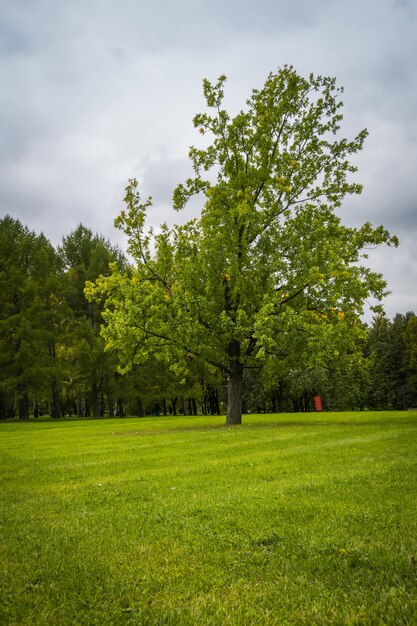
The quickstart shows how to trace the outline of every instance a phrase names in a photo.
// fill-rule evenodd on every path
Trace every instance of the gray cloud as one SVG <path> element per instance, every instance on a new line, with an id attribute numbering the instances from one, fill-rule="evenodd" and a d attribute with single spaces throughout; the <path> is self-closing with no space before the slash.
<path id="1" fill-rule="evenodd" d="M 224 71 L 229 77 L 225 99 L 232 113 L 242 107 L 252 88 L 261 86 L 269 71 L 289 62 L 301 72 L 334 75 L 345 88 L 344 134 L 351 136 L 365 126 L 371 134 L 358 161 L 357 179 L 365 185 L 361 197 L 347 199 L 341 215 L 349 224 L 383 223 L 403 240 L 398 251 L 377 250 L 370 260 L 388 278 L 392 292 L 386 307 L 392 313 L 414 308 L 415 262 L 414 242 L 417 229 L 417 122 L 416 13 L 414 3 L 406 0 L 355 0 L 348 4 L 329 0 L 310 1 L 242 0 L 237 11 L 236 4 L 201 0 L 154 1 L 76 0 L 65 4 L 49 0 L 6 0 L 0 4 L 0 70 L 3 82 L 0 97 L 0 213 L 11 213 L 32 228 L 42 231 L 56 243 L 81 221 L 114 240 L 121 240 L 112 223 L 121 207 L 125 184 L 132 175 L 140 179 L 144 195 L 151 194 L 156 202 L 149 218 L 153 223 L 183 221 L 199 208 L 196 204 L 178 215 L 169 208 L 173 188 L 190 173 L 187 155 L 189 145 L 198 141 L 191 122 L 193 115 L 204 107 L 200 84 L 203 77 L 214 79 Z"/>

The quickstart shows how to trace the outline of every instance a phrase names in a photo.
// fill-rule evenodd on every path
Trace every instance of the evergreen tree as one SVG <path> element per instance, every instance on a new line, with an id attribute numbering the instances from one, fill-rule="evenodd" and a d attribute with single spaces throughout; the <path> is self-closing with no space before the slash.
<path id="1" fill-rule="evenodd" d="M 50 408 L 53 417 L 61 417 L 61 407 L 62 374 L 58 351 L 64 339 L 64 322 L 70 313 L 65 305 L 60 262 L 51 244 L 42 234 L 38 236 L 13 218 L 8 216 L 0 221 L 0 291 L 2 295 L 0 307 L 0 365 L 1 369 L 0 392 L 2 398 L 0 406 L 4 416 L 13 414 L 17 405 L 20 419 L 28 419 L 30 409 L 30 397 L 35 404 L 33 413 L 37 414 L 37 402 L 41 401 Z"/>
<path id="2" fill-rule="evenodd" d="M 116 263 L 120 270 L 125 266 L 125 261 L 120 251 L 107 240 L 80 224 L 73 232 L 63 238 L 59 253 L 66 271 L 68 288 L 67 301 L 73 312 L 74 320 L 72 331 L 72 348 L 70 357 L 73 373 L 72 392 L 78 414 L 100 416 L 103 412 L 104 396 L 111 416 L 113 412 L 114 395 L 117 384 L 115 377 L 117 362 L 115 356 L 105 351 L 104 342 L 100 335 L 101 317 L 102 307 L 100 302 L 87 301 L 84 292 L 86 281 L 94 281 L 100 276 L 107 276 L 110 272 L 110 263 Z"/>

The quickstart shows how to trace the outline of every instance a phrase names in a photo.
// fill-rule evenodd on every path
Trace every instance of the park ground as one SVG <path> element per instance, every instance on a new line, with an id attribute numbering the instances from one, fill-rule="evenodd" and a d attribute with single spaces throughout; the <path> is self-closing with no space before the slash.
<path id="1" fill-rule="evenodd" d="M 417 412 L 363 412 L 359 413 L 286 414 L 244 416 L 243 426 L 227 428 L 222 417 L 177 417 L 11 422 L 0 423 L 0 624 L 5 625 L 203 625 L 417 625 Z"/>

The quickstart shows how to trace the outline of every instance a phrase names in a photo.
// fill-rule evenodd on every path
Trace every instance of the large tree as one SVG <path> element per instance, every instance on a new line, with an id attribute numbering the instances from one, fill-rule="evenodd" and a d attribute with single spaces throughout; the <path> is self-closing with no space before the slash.
<path id="1" fill-rule="evenodd" d="M 416 360 L 417 318 L 413 312 L 409 312 L 404 315 L 397 313 L 391 321 L 384 315 L 376 315 L 369 330 L 365 349 L 365 353 L 371 365 L 370 372 L 370 386 L 368 400 L 370 408 L 399 409 L 406 408 L 413 405 L 417 398 L 416 371 Z"/>
<path id="2" fill-rule="evenodd" d="M 189 149 L 194 175 L 174 190 L 174 208 L 181 209 L 192 195 L 199 194 L 205 201 L 199 218 L 170 230 L 164 224 L 156 235 L 144 225 L 151 198 L 142 203 L 136 180 L 130 181 L 125 194 L 126 208 L 115 222 L 128 235 L 129 251 L 136 263 L 128 273 L 120 273 L 114 265 L 112 276 L 101 279 L 87 290 L 90 298 L 106 296 L 104 336 L 109 347 L 117 348 L 126 368 L 145 361 L 152 352 L 181 370 L 193 358 L 205 361 L 211 367 L 224 371 L 228 380 L 227 424 L 241 423 L 243 369 L 261 366 L 266 358 L 285 358 L 301 344 L 308 344 L 309 367 L 335 357 L 340 350 L 352 349 L 358 338 L 357 324 L 366 297 L 382 298 L 386 286 L 383 279 L 360 262 L 366 245 L 397 244 L 383 227 L 373 228 L 368 222 L 358 229 L 343 226 L 336 212 L 346 195 L 360 193 L 361 186 L 349 178 L 357 170 L 350 160 L 362 147 L 367 133 L 364 129 L 352 140 L 339 137 L 339 126 L 342 119 L 340 93 L 333 78 L 299 76 L 293 68 L 287 66 L 268 76 L 262 89 L 253 91 L 245 109 L 232 118 L 223 107 L 225 76 L 213 84 L 204 80 L 204 94 L 209 112 L 194 116 L 194 125 L 203 136 L 203 147 Z"/>
<path id="3" fill-rule="evenodd" d="M 110 415 L 112 414 L 115 388 L 114 376 L 117 366 L 113 355 L 105 353 L 103 340 L 100 336 L 101 312 L 101 304 L 87 301 L 84 294 L 85 283 L 96 279 L 100 275 L 107 275 L 109 271 L 109 264 L 115 262 L 120 270 L 125 264 L 123 256 L 117 247 L 112 246 L 110 242 L 81 224 L 75 230 L 63 238 L 59 251 L 66 273 L 68 287 L 67 292 L 67 301 L 73 312 L 74 320 L 71 330 L 72 349 L 69 354 L 69 360 L 72 360 L 73 378 L 73 391 L 77 396 L 77 410 L 89 413 L 91 407 L 96 418 L 104 410 L 100 405 L 100 395 L 107 395 Z"/>
<path id="4" fill-rule="evenodd" d="M 29 400 L 47 402 L 51 408 L 51 414 L 55 417 L 61 416 L 62 366 L 59 353 L 65 341 L 65 331 L 71 314 L 65 304 L 62 268 L 56 252 L 44 235 L 37 235 L 12 217 L 6 216 L 0 223 L 0 416 L 12 413 L 5 408 L 17 402 L 20 417 L 26 419 L 29 415 Z"/>

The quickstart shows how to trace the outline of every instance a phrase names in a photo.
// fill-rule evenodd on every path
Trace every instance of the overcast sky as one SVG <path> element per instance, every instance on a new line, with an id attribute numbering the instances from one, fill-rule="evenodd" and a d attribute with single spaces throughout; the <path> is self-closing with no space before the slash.
<path id="1" fill-rule="evenodd" d="M 1 0 L 0 5 L 0 217 L 10 214 L 38 233 L 42 231 L 56 245 L 81 222 L 116 243 L 124 244 L 112 223 L 122 207 L 123 191 L 129 178 L 138 177 L 144 194 L 151 194 L 156 202 L 149 219 L 156 224 L 188 219 L 191 209 L 180 215 L 171 209 L 172 189 L 191 173 L 187 155 L 189 145 L 199 142 L 192 124 L 193 115 L 204 108 L 201 85 L 204 76 L 214 81 L 221 73 L 227 74 L 226 103 L 232 112 L 239 110 L 254 87 L 261 88 L 268 74 L 287 62 L 300 72 L 336 76 L 339 85 L 344 86 L 344 135 L 351 137 L 366 126 L 370 134 L 358 161 L 357 181 L 364 183 L 363 195 L 349 199 L 342 210 L 345 222 L 352 226 L 367 221 L 385 226 L 400 237 L 399 249 L 380 248 L 371 253 L 370 265 L 385 275 L 392 293 L 384 302 L 388 316 L 417 308 L 417 0 L 212 0 L 67 0 Z"/>

